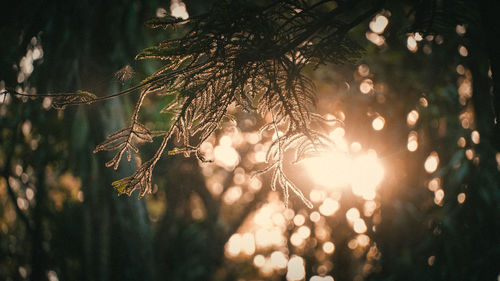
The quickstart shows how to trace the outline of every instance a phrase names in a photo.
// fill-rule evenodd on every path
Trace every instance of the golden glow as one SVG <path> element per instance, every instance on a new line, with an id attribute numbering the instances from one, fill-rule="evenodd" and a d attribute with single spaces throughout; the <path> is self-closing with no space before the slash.
<path id="1" fill-rule="evenodd" d="M 384 36 L 378 34 L 373 32 L 366 32 L 365 37 L 374 44 L 380 47 L 381 46 L 385 44 L 385 40 Z"/>
<path id="2" fill-rule="evenodd" d="M 353 228 L 356 233 L 365 233 L 367 231 L 367 227 L 363 219 L 359 218 L 354 221 Z"/>
<path id="3" fill-rule="evenodd" d="M 23 210 L 27 210 L 29 206 L 29 204 L 28 200 L 24 199 L 25 198 L 18 197 L 17 200 L 17 205 L 19 209 Z"/>
<path id="4" fill-rule="evenodd" d="M 298 281 L 304 279 L 305 275 L 305 269 L 304 262 L 303 258 L 302 258 L 298 256 L 293 256 L 288 262 L 286 279 L 289 281 Z"/>
<path id="5" fill-rule="evenodd" d="M 237 233 L 236 233 L 232 235 L 229 240 L 226 244 L 226 247 L 225 247 L 227 255 L 234 257 L 238 255 L 240 253 L 241 249 L 241 235 Z"/>
<path id="6" fill-rule="evenodd" d="M 418 148 L 418 135 L 416 131 L 411 131 L 408 136 L 408 138 L 407 149 L 412 152 L 416 151 Z"/>
<path id="7" fill-rule="evenodd" d="M 356 249 L 358 245 L 358 243 L 356 239 L 353 239 L 348 242 L 348 247 L 352 250 Z"/>
<path id="8" fill-rule="evenodd" d="M 439 163 L 439 157 L 437 153 L 438 152 L 433 151 L 427 158 L 424 164 L 424 167 L 427 173 L 433 173 L 437 170 Z"/>
<path id="9" fill-rule="evenodd" d="M 232 186 L 234 187 L 230 187 L 225 193 L 223 199 L 224 203 L 230 205 L 234 203 L 238 200 L 239 200 L 242 195 L 242 191 L 241 187 L 237 186 Z"/>
<path id="10" fill-rule="evenodd" d="M 293 233 L 290 237 L 290 241 L 293 246 L 297 247 L 301 247 L 303 244 L 304 243 L 304 239 L 302 237 L 299 233 Z"/>
<path id="11" fill-rule="evenodd" d="M 253 264 L 257 267 L 263 267 L 266 261 L 265 257 L 263 255 L 259 254 L 255 256 L 253 260 Z"/>
<path id="12" fill-rule="evenodd" d="M 185 3 L 179 0 L 172 0 L 171 3 L 170 8 L 171 14 L 173 17 L 180 18 L 184 19 L 184 20 L 189 18 L 189 15 L 187 11 Z"/>
<path id="13" fill-rule="evenodd" d="M 251 190 L 255 191 L 259 191 L 262 187 L 262 182 L 256 177 L 254 177 L 249 179 L 249 186 Z"/>
<path id="14" fill-rule="evenodd" d="M 348 153 L 336 151 L 333 151 L 324 156 L 311 158 L 304 161 L 307 171 L 315 183 L 321 186 L 329 188 L 335 188 L 351 186 L 353 193 L 367 200 L 372 200 L 375 196 L 377 186 L 381 181 L 384 175 L 384 169 L 377 157 L 375 152 L 371 151 L 367 153 L 356 156 L 352 156 Z M 336 211 L 334 202 L 330 202 L 324 207 Z M 324 209 L 325 214 L 333 211 L 328 211 Z"/>
<path id="15" fill-rule="evenodd" d="M 370 29 L 374 32 L 378 34 L 382 34 L 387 26 L 389 22 L 388 18 L 386 16 L 379 14 L 369 23 L 369 25 Z"/>
<path id="16" fill-rule="evenodd" d="M 242 253 L 247 255 L 251 255 L 255 253 L 255 242 L 253 234 L 249 233 L 242 234 L 234 233 L 230 238 L 226 245 L 225 249 L 228 256 L 234 257 Z"/>
<path id="17" fill-rule="evenodd" d="M 350 168 L 352 160 L 348 157 L 347 153 L 335 151 L 324 156 L 311 158 L 304 161 L 307 170 L 314 182 L 322 186 L 329 187 L 336 187 L 349 185 L 350 179 Z"/>
<path id="18" fill-rule="evenodd" d="M 472 96 L 472 75 L 470 71 L 468 70 L 464 70 L 464 76 L 458 77 L 457 82 L 459 86 L 458 91 L 459 97 L 459 101 L 461 105 L 465 106 L 467 102 L 467 100 L 471 98 Z"/>
<path id="19" fill-rule="evenodd" d="M 372 122 L 372 126 L 374 130 L 379 131 L 383 129 L 385 124 L 385 119 L 381 116 L 377 116 Z"/>
<path id="20" fill-rule="evenodd" d="M 259 248 L 267 248 L 273 246 L 279 246 L 283 244 L 283 236 L 281 230 L 278 228 L 274 228 L 270 230 L 264 229 L 266 228 L 262 228 L 257 230 L 255 234 L 256 246 Z"/>
<path id="21" fill-rule="evenodd" d="M 464 35 L 466 33 L 466 29 L 464 25 L 458 25 L 457 24 L 456 29 L 457 34 L 462 35 Z"/>
<path id="22" fill-rule="evenodd" d="M 368 66 L 369 65 L 363 64 L 362 64 L 358 66 L 358 73 L 363 77 L 365 77 L 369 75 L 370 74 L 370 70 Z"/>
<path id="23" fill-rule="evenodd" d="M 241 246 L 242 252 L 246 254 L 247 255 L 251 255 L 255 253 L 255 242 L 254 235 L 250 233 L 245 233 L 242 237 L 241 242 Z"/>
<path id="24" fill-rule="evenodd" d="M 342 140 L 345 134 L 345 130 L 343 128 L 339 127 L 337 128 L 336 128 L 330 133 L 330 137 L 333 141 L 337 141 Z"/>
<path id="25" fill-rule="evenodd" d="M 330 198 L 326 198 L 320 206 L 319 209 L 320 213 L 324 215 L 325 216 L 329 216 L 333 215 L 339 208 L 339 202 Z"/>
<path id="26" fill-rule="evenodd" d="M 157 8 L 156 13 L 156 17 L 161 18 L 165 17 L 167 14 L 167 13 L 166 9 L 159 7 L 161 8 Z"/>
<path id="27" fill-rule="evenodd" d="M 496 154 L 497 168 L 500 172 L 500 152 Z"/>
<path id="28" fill-rule="evenodd" d="M 308 280 L 311 281 L 334 281 L 334 278 L 333 277 L 328 275 L 323 277 L 316 275 L 314 276 L 313 276 Z"/>
<path id="29" fill-rule="evenodd" d="M 315 211 L 310 214 L 310 219 L 311 221 L 316 223 L 319 222 L 321 217 L 319 213 Z"/>
<path id="30" fill-rule="evenodd" d="M 304 224 L 305 220 L 305 217 L 303 215 L 299 214 L 298 214 L 294 217 L 293 221 L 296 226 L 300 226 Z"/>
<path id="31" fill-rule="evenodd" d="M 435 195 L 434 202 L 437 205 L 441 205 L 444 198 L 445 194 L 443 189 L 439 189 L 435 191 L 434 194 Z"/>
<path id="32" fill-rule="evenodd" d="M 310 237 L 311 231 L 309 227 L 305 226 L 302 226 L 297 230 L 298 236 L 299 234 L 302 239 L 306 239 Z"/>
<path id="33" fill-rule="evenodd" d="M 420 105 L 425 108 L 426 107 L 428 106 L 428 101 L 425 97 L 421 97 L 419 100 Z"/>
<path id="34" fill-rule="evenodd" d="M 465 202 L 466 198 L 466 194 L 464 193 L 459 193 L 457 197 L 457 200 L 459 204 L 463 204 Z"/>
<path id="35" fill-rule="evenodd" d="M 312 202 L 320 202 L 324 200 L 326 195 L 325 196 L 325 192 L 323 190 L 313 189 L 310 193 L 310 198 Z"/>
<path id="36" fill-rule="evenodd" d="M 457 142 L 457 145 L 462 148 L 464 148 L 466 145 L 466 141 L 464 137 L 460 137 Z"/>
<path id="37" fill-rule="evenodd" d="M 241 256 L 250 256 L 254 254 L 259 250 L 265 250 L 276 247 L 282 247 L 286 245 L 286 239 L 284 236 L 284 231 L 288 223 L 293 217 L 284 218 L 285 211 L 283 206 L 277 197 L 268 199 L 274 201 L 265 204 L 256 211 L 252 219 L 243 225 L 242 228 L 245 232 L 233 234 L 225 245 L 225 255 L 229 258 L 235 258 Z M 262 258 L 258 258 L 254 261 L 254 265 L 259 268 L 262 274 L 267 274 L 272 272 L 275 267 L 268 258 L 263 263 Z M 297 235 L 299 239 L 307 238 L 310 234 L 310 229 L 301 229 Z"/>
<path id="38" fill-rule="evenodd" d="M 433 266 L 435 262 L 435 256 L 430 256 L 428 259 L 428 264 L 429 266 Z"/>
<path id="39" fill-rule="evenodd" d="M 480 135 L 478 131 L 476 130 L 474 130 L 471 134 L 471 138 L 473 143 L 475 144 L 479 144 L 480 140 Z"/>
<path id="40" fill-rule="evenodd" d="M 466 157 L 468 160 L 472 160 L 474 157 L 474 150 L 472 149 L 467 149 L 465 152 Z"/>
<path id="41" fill-rule="evenodd" d="M 282 226 L 284 227 L 286 223 L 285 220 L 285 219 L 282 214 L 278 212 L 279 213 L 274 213 L 272 216 L 272 220 L 274 224 L 274 225 L 278 226 Z"/>
<path id="42" fill-rule="evenodd" d="M 334 244 L 332 242 L 328 241 L 329 242 L 325 242 L 322 247 L 323 251 L 327 254 L 332 254 L 334 252 L 335 248 Z"/>
<path id="43" fill-rule="evenodd" d="M 407 48 L 412 52 L 416 52 L 418 49 L 418 45 L 416 40 L 414 36 L 412 35 L 407 37 Z"/>
<path id="44" fill-rule="evenodd" d="M 429 180 L 428 187 L 428 188 L 430 191 L 434 191 L 438 190 L 441 186 L 441 182 L 440 178 L 435 178 L 430 181 Z"/>
<path id="45" fill-rule="evenodd" d="M 473 114 L 469 111 L 465 111 L 459 115 L 459 119 L 461 122 L 461 124 L 464 129 L 468 129 L 473 122 Z"/>
<path id="46" fill-rule="evenodd" d="M 377 203 L 374 201 L 369 200 L 371 201 L 366 201 L 364 204 L 364 215 L 365 217 L 369 217 L 372 216 L 377 207 Z"/>
<path id="47" fill-rule="evenodd" d="M 350 222 L 354 222 L 355 220 L 360 218 L 360 214 L 359 210 L 355 208 L 350 208 L 346 213 L 346 217 Z"/>
<path id="48" fill-rule="evenodd" d="M 222 136 L 219 142 L 219 145 L 215 147 L 213 151 L 216 164 L 224 168 L 229 171 L 233 170 L 239 163 L 240 157 L 238 153 L 232 146 L 232 140 L 230 136 Z"/>
<path id="49" fill-rule="evenodd" d="M 460 55 L 464 57 L 468 56 L 468 51 L 466 47 L 462 45 L 462 46 L 459 47 L 459 51 L 458 49 Z"/>
<path id="50" fill-rule="evenodd" d="M 419 118 L 419 114 L 416 110 L 412 110 L 407 116 L 407 124 L 411 127 L 413 127 L 417 122 Z"/>
<path id="51" fill-rule="evenodd" d="M 276 268 L 281 269 L 286 268 L 288 263 L 288 260 L 285 254 L 280 251 L 275 251 L 271 254 L 270 259 L 272 263 Z"/>
<path id="52" fill-rule="evenodd" d="M 273 226 L 272 218 L 273 210 L 270 206 L 264 206 L 258 210 L 255 215 L 253 219 L 254 223 L 258 226 L 260 227 L 269 228 Z"/>
<path id="53" fill-rule="evenodd" d="M 359 87 L 361 92 L 364 94 L 370 94 L 368 93 L 372 92 L 374 85 L 372 80 L 370 79 L 366 79 L 364 80 L 363 80 Z"/>
<path id="54" fill-rule="evenodd" d="M 265 259 L 265 263 L 264 264 L 259 270 L 262 275 L 267 276 L 271 276 L 273 272 L 274 268 L 274 267 L 270 259 Z"/>
<path id="55" fill-rule="evenodd" d="M 364 247 L 368 246 L 370 242 L 370 240 L 369 236 L 365 235 L 366 234 L 361 234 L 356 237 L 356 241 L 357 240 L 359 246 Z"/>
<path id="56" fill-rule="evenodd" d="M 351 148 L 350 148 L 352 152 L 357 152 L 361 151 L 362 147 L 360 143 L 356 142 L 354 142 L 351 144 Z"/>
<path id="57" fill-rule="evenodd" d="M 364 198 L 366 200 L 373 200 L 376 195 L 376 188 L 383 178 L 384 174 L 384 170 L 375 153 L 364 154 L 354 158 L 353 163 L 353 167 L 351 170 L 351 187 L 354 194 Z"/>

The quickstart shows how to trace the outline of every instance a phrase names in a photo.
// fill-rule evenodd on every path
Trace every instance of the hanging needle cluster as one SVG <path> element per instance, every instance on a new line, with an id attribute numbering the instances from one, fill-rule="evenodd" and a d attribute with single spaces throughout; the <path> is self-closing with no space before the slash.
<path id="1" fill-rule="evenodd" d="M 228 107 L 233 104 L 249 112 L 256 112 L 262 116 L 271 116 L 272 121 L 262 127 L 261 131 L 272 130 L 274 139 L 267 152 L 267 167 L 257 173 L 269 172 L 272 176 L 272 189 L 282 189 L 285 205 L 288 201 L 290 190 L 308 206 L 312 206 L 298 187 L 294 185 L 284 171 L 283 157 L 288 151 L 295 152 L 295 163 L 332 145 L 327 136 L 318 130 L 316 123 L 330 122 L 313 113 L 315 101 L 315 89 L 313 81 L 302 73 L 305 67 L 316 68 L 321 64 L 350 62 L 359 56 L 360 48 L 346 35 L 349 30 L 377 11 L 371 8 L 359 15 L 352 12 L 367 9 L 357 8 L 350 2 L 289 0 L 275 2 L 265 6 L 256 4 L 252 1 L 221 1 L 208 13 L 185 20 L 168 16 L 152 19 L 146 23 L 152 28 L 168 29 L 179 27 L 185 32 L 178 38 L 167 40 L 144 50 L 137 55 L 136 60 L 154 59 L 163 61 L 163 66 L 138 85 L 116 94 L 105 97 L 96 97 L 89 93 L 81 91 L 76 94 L 56 97 L 55 106 L 61 108 L 73 104 L 89 103 L 133 92 L 140 92 L 129 126 L 108 136 L 104 142 L 96 147 L 95 151 L 114 151 L 116 155 L 105 165 L 117 169 L 124 155 L 130 160 L 133 154 L 139 152 L 138 143 L 152 143 L 154 138 L 161 138 L 155 153 L 149 160 L 143 162 L 134 174 L 113 183 L 114 188 L 121 194 L 131 195 L 135 190 L 139 190 L 139 198 L 153 191 L 151 181 L 154 167 L 167 149 L 169 155 L 177 154 L 194 155 L 202 161 L 207 161 L 200 152 L 200 146 L 220 125 L 223 118 L 228 116 Z M 150 95 L 163 96 L 172 95 L 173 99 L 161 112 L 173 115 L 166 131 L 153 131 L 138 121 L 143 102 Z M 121 81 L 129 78 L 131 70 L 125 69 L 116 74 Z"/>

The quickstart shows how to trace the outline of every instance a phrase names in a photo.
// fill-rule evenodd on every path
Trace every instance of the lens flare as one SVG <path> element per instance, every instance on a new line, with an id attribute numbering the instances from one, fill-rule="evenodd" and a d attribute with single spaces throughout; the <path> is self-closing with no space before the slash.
<path id="1" fill-rule="evenodd" d="M 324 155 L 308 159 L 304 161 L 307 172 L 314 182 L 320 186 L 332 189 L 351 186 L 353 193 L 367 200 L 374 200 L 376 193 L 376 189 L 378 185 L 382 180 L 384 176 L 384 169 L 375 152 L 373 151 L 356 155 L 350 155 L 349 153 L 338 151 L 332 151 Z"/>

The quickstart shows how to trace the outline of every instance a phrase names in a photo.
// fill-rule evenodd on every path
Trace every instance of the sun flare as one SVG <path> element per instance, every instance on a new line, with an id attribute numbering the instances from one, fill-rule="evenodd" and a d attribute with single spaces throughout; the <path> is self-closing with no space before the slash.
<path id="1" fill-rule="evenodd" d="M 350 187 L 355 195 L 362 197 L 366 200 L 374 200 L 376 193 L 376 189 L 384 177 L 384 168 L 375 151 L 371 150 L 365 153 L 360 153 L 355 155 L 348 152 L 338 151 L 331 151 L 323 155 L 305 160 L 304 163 L 307 173 L 317 185 L 330 189 Z"/>

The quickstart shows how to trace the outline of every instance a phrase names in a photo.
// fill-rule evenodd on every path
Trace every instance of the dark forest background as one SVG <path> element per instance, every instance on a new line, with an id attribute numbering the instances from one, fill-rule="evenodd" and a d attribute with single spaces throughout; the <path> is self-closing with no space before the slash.
<path id="1" fill-rule="evenodd" d="M 378 189 L 375 208 L 370 215 L 364 214 L 369 240 L 367 245 L 353 245 L 358 236 L 346 220 L 345 214 L 350 208 L 366 209 L 366 200 L 344 190 L 335 215 L 322 215 L 318 225 L 310 214 L 319 211 L 320 201 L 309 211 L 300 200 L 292 198 L 289 211 L 285 211 L 278 193 L 271 191 L 268 178 L 262 177 L 257 185 L 249 178 L 256 165 L 250 161 L 255 153 L 255 144 L 247 138 L 238 143 L 239 166 L 230 168 L 215 164 L 199 164 L 196 159 L 179 156 L 164 157 L 158 165 L 153 180 L 159 191 L 141 200 L 118 195 L 110 183 L 135 171 L 136 162 L 125 163 L 116 171 L 103 167 L 110 155 L 91 152 L 108 134 L 124 126 L 137 98 L 133 95 L 87 106 L 75 106 L 62 111 L 51 109 L 49 98 L 36 99 L 7 96 L 0 97 L 0 280 L 287 280 L 287 267 L 277 267 L 268 271 L 256 266 L 256 255 L 268 257 L 278 249 L 289 258 L 295 255 L 302 257 L 305 265 L 305 280 L 328 276 L 341 280 L 495 280 L 500 279 L 500 160 L 498 134 L 494 107 L 496 69 L 499 56 L 494 43 L 499 34 L 496 4 L 484 1 L 385 1 L 377 12 L 352 29 L 349 34 L 364 50 L 355 64 L 325 65 L 315 70 L 306 70 L 318 86 L 318 113 L 343 116 L 346 140 L 377 151 L 385 166 L 385 176 Z M 0 87 L 14 87 L 26 93 L 72 92 L 84 89 L 102 96 L 131 86 L 156 70 L 160 63 L 153 61 L 133 61 L 139 51 L 160 41 L 177 35 L 181 30 L 150 30 L 143 24 L 162 8 L 169 12 L 170 3 L 153 0 L 112 0 L 108 1 L 16 1 L 4 10 L 1 27 Z M 284 216 L 284 245 L 258 247 L 250 253 L 230 256 L 227 243 L 234 234 L 248 229 L 259 210 L 270 205 Z M 259 128 L 259 119 L 251 114 L 235 110 L 237 126 L 228 121 L 212 139 L 213 143 L 234 131 L 246 137 Z M 156 110 L 163 100 L 153 100 L 145 111 L 150 125 L 168 121 Z M 190 16 L 210 11 L 211 1 L 184 1 Z M 304 224 L 311 231 L 301 246 L 293 245 L 289 238 Z M 113 74 L 127 65 L 134 67 L 137 77 L 124 83 Z M 370 22 L 378 15 L 384 15 L 390 22 L 381 33 L 370 31 Z M 439 155 L 439 169 L 427 172 L 424 164 L 430 155 Z M 313 180 L 305 177 L 296 179 L 307 195 L 314 189 Z M 428 24 L 429 17 L 435 17 L 429 34 L 415 39 L 415 33 Z M 383 130 L 374 130 L 371 124 L 377 116 L 383 116 Z M 324 254 L 324 241 L 334 241 L 334 254 Z M 235 191 L 234 185 L 241 186 L 235 200 L 228 200 Z M 26 60 L 28 54 L 32 59 L 32 72 Z M 456 16 L 447 19 L 440 9 Z M 413 111 L 418 113 L 414 123 L 409 115 Z M 419 149 L 410 149 L 416 137 Z M 298 215 L 306 219 L 302 224 L 295 221 Z M 367 93 L 361 86 L 369 83 Z"/>

